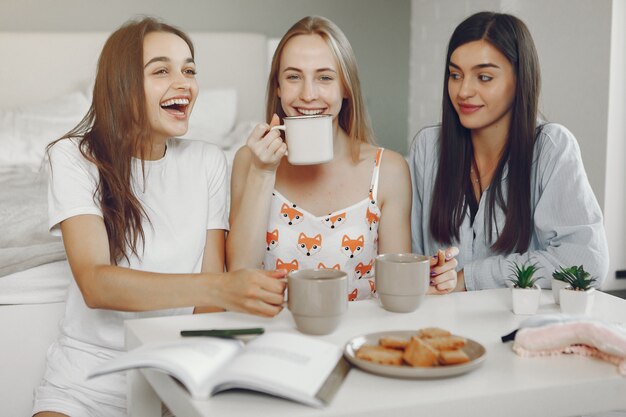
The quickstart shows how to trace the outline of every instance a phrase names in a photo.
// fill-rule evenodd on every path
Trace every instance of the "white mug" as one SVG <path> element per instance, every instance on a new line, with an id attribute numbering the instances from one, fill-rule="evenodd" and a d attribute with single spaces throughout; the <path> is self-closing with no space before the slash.
<path id="1" fill-rule="evenodd" d="M 287 158 L 290 164 L 295 165 L 311 165 L 329 162 L 333 159 L 333 140 L 332 115 L 320 114 L 322 115 L 288 116 L 283 119 L 284 125 L 274 126 L 270 130 L 279 129 L 285 131 L 285 136 L 287 147 Z"/>

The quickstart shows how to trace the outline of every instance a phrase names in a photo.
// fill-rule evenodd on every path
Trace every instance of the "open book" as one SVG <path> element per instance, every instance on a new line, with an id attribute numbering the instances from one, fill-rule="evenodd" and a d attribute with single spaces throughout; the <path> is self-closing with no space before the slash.
<path id="1" fill-rule="evenodd" d="M 166 373 L 174 377 L 184 385 L 194 399 L 206 399 L 215 394 L 230 389 L 245 389 L 257 391 L 292 400 L 320 408 L 329 403 L 349 370 L 349 365 L 343 360 L 341 347 L 315 338 L 296 334 L 275 332 L 262 335 L 244 345 L 241 341 L 232 339 L 204 338 L 185 339 L 173 342 L 145 345 L 102 364 L 89 372 L 89 378 L 115 372 L 138 368 L 152 368 Z"/>

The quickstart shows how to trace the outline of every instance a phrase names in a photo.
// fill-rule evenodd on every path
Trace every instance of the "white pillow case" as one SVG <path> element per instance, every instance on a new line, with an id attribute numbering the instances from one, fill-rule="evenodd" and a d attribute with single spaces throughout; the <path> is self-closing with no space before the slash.
<path id="1" fill-rule="evenodd" d="M 187 133 L 181 137 L 185 138 L 201 140 L 213 143 L 223 149 L 229 148 L 232 144 L 232 139 L 228 134 L 234 127 L 237 115 L 237 93 L 235 89 L 200 89 L 189 123 L 189 128 Z"/>
<path id="2" fill-rule="evenodd" d="M 231 148 L 237 141 L 230 135 L 235 127 L 237 116 L 237 92 L 235 88 L 213 89 L 206 88 L 199 91 L 189 123 L 189 127 L 187 133 L 181 138 L 200 140 L 212 143 L 223 149 Z M 91 92 L 93 85 L 87 91 L 86 95 L 91 101 Z"/>
<path id="3" fill-rule="evenodd" d="M 12 109 L 0 110 L 0 165 L 39 165 L 43 159 L 46 146 L 66 133 L 78 124 L 88 111 L 90 102 L 85 93 L 77 91 L 47 102 L 35 105 L 19 107 Z"/>
<path id="4" fill-rule="evenodd" d="M 46 146 L 66 133 L 77 125 L 87 112 L 91 103 L 89 95 L 86 91 L 77 91 L 55 99 L 35 105 L 18 107 L 13 109 L 0 110 L 0 166 L 15 165 L 39 165 L 43 159 Z M 227 134 L 234 128 L 237 112 L 237 94 L 235 89 L 201 89 L 195 104 L 187 133 L 184 138 L 198 139 L 213 143 L 223 149 L 232 147 L 233 138 Z"/>

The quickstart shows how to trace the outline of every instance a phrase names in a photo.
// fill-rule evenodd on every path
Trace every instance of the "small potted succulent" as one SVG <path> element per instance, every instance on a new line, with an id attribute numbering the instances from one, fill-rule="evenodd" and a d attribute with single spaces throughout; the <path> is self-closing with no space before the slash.
<path id="1" fill-rule="evenodd" d="M 568 268 L 560 267 L 559 270 L 555 270 L 552 275 L 551 285 L 553 297 L 556 304 L 560 304 L 560 290 L 570 285 L 567 280 L 567 276 L 573 273 L 577 273 L 578 266 L 573 266 Z"/>
<path id="2" fill-rule="evenodd" d="M 592 277 L 590 273 L 585 271 L 582 265 L 581 266 L 568 268 L 563 277 L 569 285 L 565 288 L 560 290 L 560 304 L 562 313 L 578 315 L 584 315 L 588 313 L 592 307 L 595 294 L 595 289 L 593 286 L 598 278 Z"/>
<path id="3" fill-rule="evenodd" d="M 509 280 L 513 283 L 512 290 L 511 288 L 513 309 L 514 314 L 520 314 L 527 315 L 536 313 L 540 304 L 541 289 L 536 282 L 542 277 L 534 277 L 539 268 L 536 264 L 525 263 L 519 264 L 515 261 L 510 268 L 512 274 Z"/>

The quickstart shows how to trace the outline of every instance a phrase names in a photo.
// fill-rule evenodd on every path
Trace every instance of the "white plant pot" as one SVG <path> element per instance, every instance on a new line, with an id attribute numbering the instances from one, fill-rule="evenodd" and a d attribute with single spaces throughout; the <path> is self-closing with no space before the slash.
<path id="1" fill-rule="evenodd" d="M 552 278 L 551 281 L 552 292 L 555 303 L 558 304 L 560 303 L 560 290 L 566 288 L 569 284 L 563 281 Z"/>
<path id="2" fill-rule="evenodd" d="M 532 288 L 519 288 L 513 287 L 511 288 L 513 312 L 519 315 L 528 315 L 535 314 L 537 311 L 540 303 L 541 289 L 536 283 Z"/>
<path id="3" fill-rule="evenodd" d="M 595 295 L 595 288 L 591 288 L 586 291 L 577 291 L 570 288 L 572 287 L 567 287 L 560 290 L 560 302 L 561 312 L 565 314 L 576 315 L 588 315 L 592 308 Z"/>

